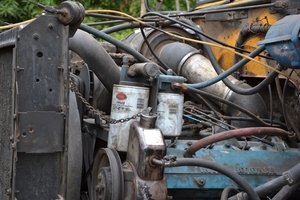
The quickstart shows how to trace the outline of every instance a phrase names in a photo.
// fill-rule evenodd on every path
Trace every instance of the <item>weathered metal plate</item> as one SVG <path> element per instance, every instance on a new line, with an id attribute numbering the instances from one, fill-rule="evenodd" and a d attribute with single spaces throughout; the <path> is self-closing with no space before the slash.
<path id="1" fill-rule="evenodd" d="M 13 182 L 12 171 L 13 162 L 14 146 L 13 142 L 15 142 L 14 133 L 14 121 L 13 117 L 14 111 L 14 85 L 15 73 L 14 69 L 15 61 L 15 44 L 17 36 L 17 32 L 20 28 L 16 28 L 6 31 L 0 34 L 0 111 L 1 109 L 0 116 L 0 200 L 6 200 L 11 199 L 11 192 L 13 188 L 11 183 Z"/>
<path id="2" fill-rule="evenodd" d="M 12 145 L 10 138 L 13 133 L 13 116 L 12 118 L 13 110 L 13 75 L 12 65 L 13 57 L 13 47 L 7 48 L 1 48 L 0 51 L 0 111 L 1 109 L 0 116 L 0 200 L 8 200 L 9 198 L 8 194 L 10 189 L 11 178 L 12 172 L 11 173 L 12 165 L 13 152 Z M 0 39 L 2 38 L 0 34 Z"/>
<path id="3" fill-rule="evenodd" d="M 60 170 L 61 166 L 60 161 L 60 153 L 32 154 L 28 153 L 18 153 L 18 162 L 16 170 L 18 174 L 17 173 L 16 180 L 16 199 L 21 200 L 53 200 L 58 199 L 59 189 L 59 177 L 61 177 Z"/>
<path id="4" fill-rule="evenodd" d="M 227 21 L 238 20 L 243 19 L 248 17 L 248 13 L 245 9 L 244 11 L 239 11 L 223 12 L 219 13 L 207 14 L 205 16 L 206 21 Z"/>
<path id="5" fill-rule="evenodd" d="M 18 147 L 17 145 L 18 152 L 35 153 L 45 153 L 62 151 L 63 149 L 64 122 L 64 114 L 60 113 L 50 112 L 44 112 L 35 112 L 19 113 L 19 121 L 20 133 Z"/>

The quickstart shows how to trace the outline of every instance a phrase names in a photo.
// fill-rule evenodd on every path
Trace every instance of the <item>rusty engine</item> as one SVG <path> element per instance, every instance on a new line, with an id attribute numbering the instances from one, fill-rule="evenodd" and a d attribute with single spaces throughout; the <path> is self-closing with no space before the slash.
<path id="1" fill-rule="evenodd" d="M 86 11 L 79 2 L 64 1 L 58 7 L 44 6 L 44 13 L 27 23 L 13 27 L 0 33 L 0 174 L 0 200 L 79 199 L 83 200 L 202 199 L 258 200 L 263 199 L 281 200 L 286 199 L 299 199 L 300 175 L 300 95 L 299 91 L 300 75 L 300 14 L 300 2 L 296 0 L 199 0 L 195 9 L 187 11 L 165 11 L 161 9 L 162 1 L 158 1 L 155 11 L 146 3 L 147 13 L 138 19 L 117 11 L 107 10 Z M 87 15 L 119 20 L 125 23 L 100 30 L 82 23 Z M 108 34 L 134 28 L 134 32 L 119 41 Z"/>

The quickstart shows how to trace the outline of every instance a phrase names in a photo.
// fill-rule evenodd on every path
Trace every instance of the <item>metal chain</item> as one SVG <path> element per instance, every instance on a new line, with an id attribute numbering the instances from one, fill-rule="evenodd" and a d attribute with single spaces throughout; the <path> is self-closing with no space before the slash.
<path id="1" fill-rule="evenodd" d="M 79 91 L 75 82 L 71 76 L 70 78 L 70 90 L 76 94 L 77 96 L 83 103 L 87 108 L 90 111 L 95 115 L 99 116 L 100 120 L 102 120 L 106 121 L 106 123 L 112 124 L 123 123 L 133 119 L 135 119 L 141 115 L 146 110 L 143 110 L 140 112 L 130 117 L 116 120 L 104 115 L 103 112 L 96 109 L 85 99 Z"/>

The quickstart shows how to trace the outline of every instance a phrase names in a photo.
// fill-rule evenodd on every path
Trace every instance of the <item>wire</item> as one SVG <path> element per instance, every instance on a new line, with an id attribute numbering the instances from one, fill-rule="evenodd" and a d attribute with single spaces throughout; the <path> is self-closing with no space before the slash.
<path id="1" fill-rule="evenodd" d="M 190 93 L 187 94 L 196 100 L 198 100 L 200 102 L 204 103 L 205 105 L 206 106 L 214 113 L 217 118 L 222 120 L 221 116 L 220 116 L 221 114 L 216 111 L 205 98 L 198 94 Z"/>
<path id="2" fill-rule="evenodd" d="M 290 122 L 289 124 L 288 119 L 286 112 L 285 105 L 285 98 L 286 90 L 288 81 L 288 77 L 285 81 L 283 89 L 281 101 L 283 114 L 285 121 L 287 125 L 288 130 L 290 131 L 291 129 L 290 125 L 289 127 Z M 288 76 L 290 77 L 294 71 L 294 69 L 292 69 L 289 74 Z"/>
<path id="3" fill-rule="evenodd" d="M 173 37 L 180 39 L 183 41 L 188 41 L 200 44 L 205 44 L 207 45 L 225 49 L 231 52 L 239 55 L 242 57 L 246 58 L 263 66 L 267 67 L 267 68 L 280 74 L 285 77 L 287 77 L 285 74 L 278 70 L 266 64 L 248 56 L 238 52 L 226 46 L 228 46 L 229 45 L 223 46 L 221 45 L 208 42 L 196 40 L 194 39 L 183 37 L 163 30 L 148 24 L 140 20 L 125 13 L 119 11 L 111 10 L 89 10 L 85 12 L 91 13 L 95 12 L 106 13 L 112 13 L 122 15 L 134 20 L 146 26 L 153 28 L 170 36 Z M 297 82 L 297 81 L 290 78 L 292 80 L 295 82 Z M 189 26 L 189 27 L 193 28 L 190 26 Z"/>
<path id="4" fill-rule="evenodd" d="M 119 11 L 111 10 L 86 10 L 86 13 L 98 13 L 96 12 L 105 13 L 112 13 L 122 15 L 145 26 L 147 26 L 155 29 L 156 30 L 160 31 L 172 37 L 174 37 L 182 40 L 183 41 L 188 41 L 200 44 L 204 44 L 220 48 L 225 49 L 229 51 L 239 55 L 242 57 L 246 58 L 263 66 L 267 67 L 267 68 L 280 74 L 285 77 L 286 77 L 295 82 L 297 82 L 298 81 L 294 80 L 278 70 L 268 65 L 250 57 L 241 53 L 235 51 L 228 47 L 227 46 L 229 45 L 224 46 L 208 42 L 201 41 L 189 38 L 184 37 L 174 34 L 171 33 L 167 31 L 162 30 L 146 23 L 145 22 L 140 20 L 125 13 Z M 2 27 L 8 27 L 6 26 L 0 26 L 0 30 L 3 29 L 8 29 Z M 10 25 L 8 26 L 13 26 L 9 28 L 11 28 L 19 25 L 15 24 L 14 25 Z M 29 23 L 28 22 L 29 20 L 25 22 L 20 22 L 23 24 Z"/>
<path id="5" fill-rule="evenodd" d="M 236 46 L 232 46 L 228 44 L 214 38 L 206 34 L 202 31 L 197 28 L 196 28 L 193 26 L 191 26 L 184 22 L 181 22 L 181 20 L 177 20 L 167 16 L 163 15 L 159 13 L 153 12 L 149 13 L 147 13 L 143 16 L 142 17 L 149 15 L 156 15 L 162 18 L 168 19 L 168 20 L 178 24 L 182 26 L 192 30 L 197 33 L 225 47 L 229 47 L 236 50 L 240 52 L 250 53 L 250 52 L 244 49 L 240 48 Z M 183 19 L 186 20 L 188 19 Z"/>
<path id="6" fill-rule="evenodd" d="M 148 47 L 148 48 L 152 54 L 162 66 L 165 70 L 172 70 L 172 74 L 173 72 L 176 76 L 177 75 L 174 71 L 167 66 L 155 53 L 152 48 L 148 41 L 148 40 L 144 32 L 143 26 L 144 25 L 140 24 L 140 30 L 145 42 Z"/>
<path id="7" fill-rule="evenodd" d="M 35 19 L 36 18 L 25 21 L 13 24 L 2 26 L 0 26 L 0 30 L 3 30 L 12 28 L 23 25 L 30 23 L 35 20 Z"/>
<path id="8" fill-rule="evenodd" d="M 85 16 L 95 17 L 100 18 L 105 18 L 118 20 L 127 21 L 133 21 L 133 20 L 126 17 L 121 17 L 112 15 L 102 14 L 94 13 L 90 13 L 86 11 L 86 15 Z"/>
<path id="9" fill-rule="evenodd" d="M 204 91 L 189 87 L 187 87 L 186 90 L 186 92 L 190 92 L 195 93 L 209 97 L 209 98 L 214 99 L 221 102 L 226 104 L 239 110 L 245 114 L 252 118 L 261 125 L 264 126 L 269 126 L 271 125 L 263 121 L 255 115 L 247 110 L 231 102 L 224 99 L 211 94 Z M 186 84 L 181 84 L 184 85 Z"/>
<path id="10" fill-rule="evenodd" d="M 269 94 L 270 104 L 269 102 L 270 108 L 270 115 L 269 113 L 270 117 L 270 124 L 272 127 L 273 121 L 273 95 L 272 93 L 271 82 L 268 86 Z M 268 76 L 268 74 L 269 74 L 267 69 L 265 67 L 266 72 L 266 76 Z"/>
<path id="11" fill-rule="evenodd" d="M 237 121 L 235 120 L 248 121 L 255 121 L 251 118 L 244 117 L 228 116 L 224 116 L 223 114 L 222 118 L 226 120 L 233 120 Z M 272 123 L 273 121 L 273 126 L 274 124 L 279 125 L 280 128 L 287 129 L 287 128 L 286 124 L 279 121 L 274 121 L 273 119 Z M 270 123 L 270 119 L 259 118 L 263 121 L 267 123 Z"/>

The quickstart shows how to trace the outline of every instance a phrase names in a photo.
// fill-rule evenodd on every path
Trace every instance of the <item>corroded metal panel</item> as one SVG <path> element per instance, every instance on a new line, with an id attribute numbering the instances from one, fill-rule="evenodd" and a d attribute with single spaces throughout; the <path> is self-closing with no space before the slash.
<path id="1" fill-rule="evenodd" d="M 1 109 L 0 116 L 0 199 L 5 200 L 9 199 L 11 193 L 12 187 L 11 183 L 12 179 L 13 155 L 14 150 L 13 149 L 13 114 L 14 110 L 13 97 L 13 84 L 14 74 L 13 70 L 14 56 L 14 46 L 16 29 L 13 29 L 4 33 L 0 34 L 0 111 Z"/>

